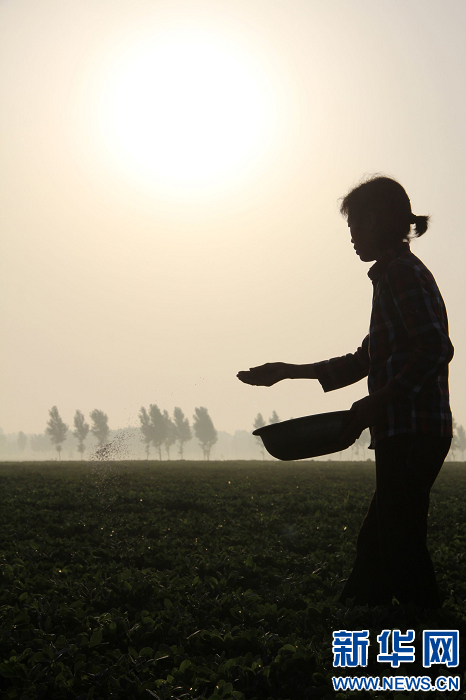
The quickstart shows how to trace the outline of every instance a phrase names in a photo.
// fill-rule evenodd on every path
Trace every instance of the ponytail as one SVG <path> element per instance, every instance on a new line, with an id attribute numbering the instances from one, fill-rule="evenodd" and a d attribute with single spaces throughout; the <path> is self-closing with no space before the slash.
<path id="1" fill-rule="evenodd" d="M 429 216 L 417 216 L 413 214 L 411 216 L 410 222 L 414 227 L 414 237 L 419 237 L 425 233 L 428 227 L 428 223 L 430 218 Z"/>

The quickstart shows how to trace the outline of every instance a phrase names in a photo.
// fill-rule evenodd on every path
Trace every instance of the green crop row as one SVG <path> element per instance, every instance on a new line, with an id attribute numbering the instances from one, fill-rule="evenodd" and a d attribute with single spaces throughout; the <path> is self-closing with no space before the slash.
<path id="1" fill-rule="evenodd" d="M 461 667 L 447 671 L 463 677 L 465 672 L 466 604 L 465 520 L 466 466 L 445 465 L 431 494 L 429 545 L 445 600 L 442 610 L 428 613 L 413 605 L 370 608 L 339 603 L 337 598 L 354 559 L 356 536 L 374 487 L 373 463 L 183 462 L 99 462 L 95 463 L 62 463 L 4 464 L 0 466 L 0 529 L 2 536 L 0 607 L 0 678 L 2 698 L 28 700 L 79 700 L 117 698 L 176 698 L 221 700 L 305 700 L 313 698 L 358 697 L 358 691 L 333 692 L 332 631 L 339 629 L 370 629 L 369 665 L 363 674 L 378 675 L 388 671 L 376 663 L 375 635 L 383 629 L 460 629 Z M 402 675 L 427 674 L 418 661 L 397 670 Z M 369 690 L 361 697 L 383 697 Z M 384 692 L 384 698 L 405 696 Z M 446 675 L 444 667 L 431 673 Z"/>

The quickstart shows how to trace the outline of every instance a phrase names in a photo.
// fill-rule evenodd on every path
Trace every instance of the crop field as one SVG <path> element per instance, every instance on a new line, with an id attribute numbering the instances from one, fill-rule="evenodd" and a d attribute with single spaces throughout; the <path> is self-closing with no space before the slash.
<path id="1" fill-rule="evenodd" d="M 466 464 L 447 464 L 443 469 L 432 491 L 429 521 L 429 546 L 445 601 L 442 610 L 427 612 L 412 604 L 372 608 L 338 603 L 338 595 L 353 563 L 357 533 L 374 488 L 374 464 L 333 462 L 92 462 L 4 463 L 0 465 L 1 584 L 0 591 L 0 697 L 28 700 L 78 700 L 114 698 L 245 700 L 336 698 L 466 697 L 464 642 L 466 638 L 466 577 L 465 540 Z M 369 666 L 358 675 L 461 675 L 461 692 L 334 691 L 331 679 L 337 673 L 333 666 L 332 631 L 370 629 Z M 395 670 L 376 662 L 376 636 L 383 628 L 404 630 L 414 628 L 417 640 L 423 629 L 460 630 L 460 666 L 453 669 L 423 669 L 420 658 Z"/>

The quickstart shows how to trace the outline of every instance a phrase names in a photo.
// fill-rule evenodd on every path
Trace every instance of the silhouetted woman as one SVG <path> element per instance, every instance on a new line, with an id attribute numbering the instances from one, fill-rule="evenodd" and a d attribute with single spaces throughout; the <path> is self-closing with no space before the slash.
<path id="1" fill-rule="evenodd" d="M 355 564 L 340 596 L 341 602 L 354 597 L 355 603 L 373 605 L 390 603 L 394 595 L 401 604 L 412 601 L 426 607 L 440 607 L 441 601 L 432 562 L 426 545 L 428 508 L 430 490 L 449 450 L 452 437 L 452 419 L 449 402 L 448 365 L 453 356 L 453 347 L 449 339 L 447 316 L 444 303 L 434 278 L 426 266 L 410 251 L 409 238 L 421 236 L 427 229 L 429 216 L 414 216 L 407 194 L 400 184 L 387 177 L 377 176 L 363 182 L 344 197 L 340 211 L 347 219 L 355 251 L 363 262 L 376 261 L 368 273 L 373 285 L 373 299 L 369 333 L 355 353 L 308 365 L 269 363 L 238 374 L 238 378 L 249 384 L 269 386 L 285 378 L 317 378 L 325 392 L 349 385 L 367 376 L 369 395 L 352 405 L 353 418 L 348 431 L 355 440 L 365 428 L 371 427 L 371 447 L 375 449 L 376 489 L 358 536 Z"/>

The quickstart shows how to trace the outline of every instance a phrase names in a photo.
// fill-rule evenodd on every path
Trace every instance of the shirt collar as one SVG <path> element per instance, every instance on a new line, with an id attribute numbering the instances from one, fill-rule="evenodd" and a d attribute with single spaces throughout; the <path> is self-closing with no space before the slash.
<path id="1" fill-rule="evenodd" d="M 382 276 L 390 263 L 402 254 L 410 251 L 409 242 L 403 242 L 398 246 L 393 248 L 387 249 L 377 261 L 368 271 L 368 276 L 374 284 Z"/>

